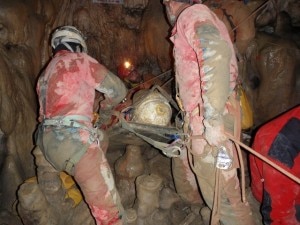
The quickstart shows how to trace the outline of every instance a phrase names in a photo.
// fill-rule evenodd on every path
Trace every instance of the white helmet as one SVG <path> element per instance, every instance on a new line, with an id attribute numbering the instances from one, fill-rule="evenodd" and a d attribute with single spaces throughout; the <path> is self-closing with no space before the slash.
<path id="1" fill-rule="evenodd" d="M 73 43 L 80 44 L 82 47 L 82 52 L 87 52 L 87 47 L 86 43 L 84 39 L 86 38 L 84 36 L 76 27 L 72 26 L 62 26 L 55 30 L 53 34 L 52 33 L 51 45 L 54 50 L 59 44 L 62 44 L 66 46 L 70 51 L 74 52 L 74 51 L 68 43 Z"/>
<path id="2" fill-rule="evenodd" d="M 165 96 L 160 93 L 161 92 L 143 89 L 137 92 L 136 92 L 133 98 L 133 106 L 134 108 L 132 120 L 134 122 L 145 124 L 150 124 L 154 125 L 167 126 L 170 124 L 172 113 L 172 109 L 168 101 Z"/>

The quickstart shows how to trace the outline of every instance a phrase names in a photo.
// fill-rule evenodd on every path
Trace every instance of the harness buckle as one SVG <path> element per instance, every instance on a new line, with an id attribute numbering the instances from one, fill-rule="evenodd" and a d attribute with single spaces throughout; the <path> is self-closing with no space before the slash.
<path id="1" fill-rule="evenodd" d="M 233 160 L 231 158 L 228 153 L 226 148 L 223 146 L 222 145 L 219 149 L 217 156 L 217 159 L 216 166 L 218 169 L 225 170 L 231 168 Z"/>
<path id="2" fill-rule="evenodd" d="M 64 121 L 61 119 L 55 121 L 57 121 L 57 126 L 61 126 L 60 127 L 64 125 Z"/>
<path id="3" fill-rule="evenodd" d="M 184 146 L 184 142 L 179 138 L 175 140 L 167 146 L 162 151 L 166 156 L 171 157 L 180 157 L 181 153 L 182 153 L 182 149 Z"/>

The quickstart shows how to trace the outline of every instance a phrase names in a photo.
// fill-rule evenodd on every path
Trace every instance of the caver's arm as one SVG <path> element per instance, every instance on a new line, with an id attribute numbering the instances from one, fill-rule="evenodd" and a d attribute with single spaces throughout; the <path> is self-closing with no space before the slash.
<path id="1" fill-rule="evenodd" d="M 100 104 L 101 104 L 101 110 L 109 110 L 111 109 L 118 104 L 125 98 L 127 93 L 127 89 L 121 79 L 108 70 L 107 73 L 104 79 L 101 83 L 96 89 L 98 91 L 104 94 L 105 98 Z"/>
<path id="2" fill-rule="evenodd" d="M 200 70 L 200 74 L 201 90 L 204 109 L 204 115 L 205 136 L 210 145 L 219 145 L 226 139 L 224 135 L 224 126 L 222 118 L 226 101 L 227 101 L 230 94 L 230 63 L 232 55 L 231 49 L 227 42 L 222 37 L 218 29 L 213 24 L 208 21 L 205 21 L 194 25 L 195 31 L 193 43 L 193 47 L 196 52 Z"/>

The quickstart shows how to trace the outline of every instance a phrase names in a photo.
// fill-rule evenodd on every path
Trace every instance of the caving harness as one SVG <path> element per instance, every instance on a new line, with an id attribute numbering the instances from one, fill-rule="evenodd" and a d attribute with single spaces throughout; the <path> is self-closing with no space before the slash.
<path id="1" fill-rule="evenodd" d="M 52 127 L 55 129 L 59 129 L 66 130 L 75 128 L 78 129 L 82 129 L 88 131 L 89 135 L 87 141 L 88 145 L 85 145 L 81 148 L 76 151 L 72 151 L 71 148 L 69 153 L 65 152 L 61 152 L 61 154 L 67 156 L 65 159 L 65 163 L 64 170 L 69 171 L 67 172 L 73 171 L 75 165 L 80 161 L 81 157 L 85 154 L 87 150 L 89 145 L 96 142 L 99 147 L 102 139 L 103 141 L 104 136 L 101 130 L 96 127 L 89 127 L 78 121 L 89 121 L 91 120 L 87 117 L 76 115 L 69 115 L 67 116 L 48 118 L 44 119 L 39 126 L 37 136 L 37 145 L 39 145 L 41 150 L 45 155 L 48 150 L 44 149 L 43 142 L 43 135 L 46 130 Z M 80 131 L 75 131 L 78 132 Z"/>
<path id="2" fill-rule="evenodd" d="M 85 121 L 90 122 L 89 118 L 85 116 L 75 115 L 68 115 L 66 116 L 62 116 L 50 118 L 45 118 L 41 123 L 39 126 L 39 134 L 41 131 L 42 135 L 46 129 L 50 127 L 54 127 L 55 129 L 59 128 L 64 129 L 70 129 L 74 128 L 81 129 L 85 130 L 89 132 L 89 136 L 87 142 L 89 144 L 95 143 L 95 141 L 99 147 L 100 143 L 104 136 L 103 135 L 102 131 L 96 127 L 89 127 L 78 121 Z M 86 146 L 77 151 L 75 151 L 69 155 L 65 162 L 65 170 L 69 172 L 73 170 L 75 165 L 78 163 L 82 156 L 86 153 L 88 146 L 88 145 L 84 145 Z M 44 152 L 43 146 L 41 143 L 40 147 L 43 151 Z M 39 137 L 40 138 L 43 136 Z"/>
<path id="3" fill-rule="evenodd" d="M 82 129 L 87 130 L 90 134 L 88 141 L 90 144 L 96 142 L 99 146 L 99 140 L 102 140 L 101 132 L 98 132 L 98 128 L 96 127 L 89 127 L 78 121 L 84 121 L 88 122 L 92 121 L 88 117 L 79 115 L 68 115 L 66 116 L 60 116 L 49 118 L 45 118 L 41 124 L 43 125 L 41 126 L 54 126 L 59 128 L 62 127 L 78 128 Z"/>

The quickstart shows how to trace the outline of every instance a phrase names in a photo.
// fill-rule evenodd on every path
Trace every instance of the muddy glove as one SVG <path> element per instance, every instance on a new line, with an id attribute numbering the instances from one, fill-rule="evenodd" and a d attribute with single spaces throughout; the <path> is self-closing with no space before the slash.
<path id="1" fill-rule="evenodd" d="M 98 121 L 100 122 L 97 122 L 101 125 L 105 125 L 106 126 L 110 125 L 112 121 L 113 109 L 106 109 L 104 110 L 100 110 L 99 120 Z"/>
<path id="2" fill-rule="evenodd" d="M 229 155 L 228 151 L 225 146 L 226 146 L 227 137 L 224 132 L 224 128 L 223 123 L 213 126 L 211 126 L 207 121 L 203 123 L 207 126 L 205 126 L 205 138 L 208 143 L 212 146 L 217 148 L 218 152 L 217 150 L 216 166 L 218 169 L 225 170 L 230 169 L 233 161 L 231 156 Z"/>
<path id="3" fill-rule="evenodd" d="M 210 144 L 208 145 L 219 147 L 227 140 L 227 136 L 225 135 L 224 128 L 223 124 L 220 124 L 213 126 L 208 122 L 206 121 L 204 121 L 205 130 L 204 134 L 206 141 Z"/>

